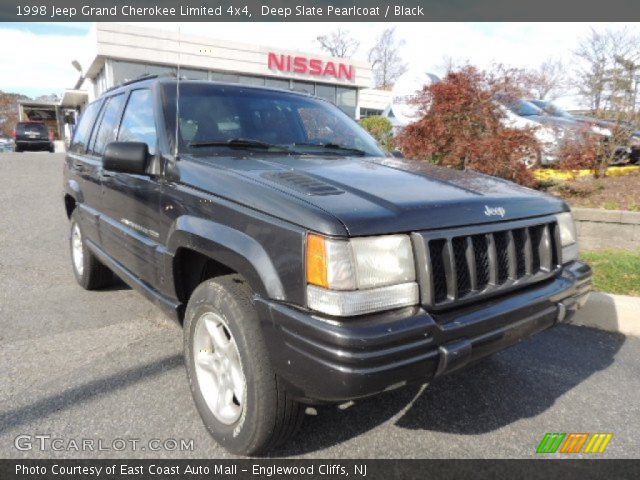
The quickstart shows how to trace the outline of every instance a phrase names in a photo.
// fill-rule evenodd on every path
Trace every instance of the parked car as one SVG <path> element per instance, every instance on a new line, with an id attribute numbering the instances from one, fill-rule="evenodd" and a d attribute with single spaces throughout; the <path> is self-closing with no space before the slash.
<path id="1" fill-rule="evenodd" d="M 3 137 L 0 137 L 0 152 L 12 152 L 14 149 L 14 144 L 12 139 Z"/>
<path id="2" fill-rule="evenodd" d="M 14 131 L 15 147 L 15 152 L 30 151 L 45 151 L 54 152 L 54 139 L 53 132 L 49 130 L 43 122 L 27 121 L 22 122 L 18 122 Z"/>
<path id="3" fill-rule="evenodd" d="M 559 120 L 555 121 L 550 121 L 548 116 L 538 107 L 523 99 L 505 101 L 500 99 L 498 101 L 503 111 L 506 125 L 513 128 L 529 128 L 534 129 L 534 134 L 541 146 L 541 150 L 537 152 L 532 152 L 522 160 L 528 168 L 534 168 L 542 165 L 548 166 L 558 162 L 558 151 L 567 134 L 571 134 L 576 126 L 575 122 Z"/>
<path id="4" fill-rule="evenodd" d="M 328 101 L 299 93 L 244 85 L 156 78 L 133 81 L 109 91 L 87 107 L 75 131 L 64 166 L 64 205 L 70 221 L 70 246 L 73 274 L 84 289 L 95 289 L 108 285 L 114 273 L 183 325 L 185 367 L 194 402 L 210 434 L 229 451 L 244 454 L 262 453 L 285 441 L 298 427 L 304 415 L 303 404 L 339 403 L 429 381 L 568 319 L 586 300 L 591 284 L 591 268 L 579 259 L 576 232 L 570 209 L 564 201 L 501 179 L 387 156 L 357 123 Z"/>
<path id="5" fill-rule="evenodd" d="M 530 102 L 543 110 L 546 114 L 556 118 L 560 118 L 572 121 L 589 128 L 595 133 L 610 138 L 615 130 L 620 125 L 615 122 L 586 116 L 577 116 L 565 111 L 551 102 L 542 100 L 530 100 Z M 633 125 L 623 125 L 622 128 L 628 132 L 628 141 L 624 144 L 617 147 L 618 159 L 624 162 L 629 160 L 633 163 L 638 163 L 640 160 L 640 133 Z"/>

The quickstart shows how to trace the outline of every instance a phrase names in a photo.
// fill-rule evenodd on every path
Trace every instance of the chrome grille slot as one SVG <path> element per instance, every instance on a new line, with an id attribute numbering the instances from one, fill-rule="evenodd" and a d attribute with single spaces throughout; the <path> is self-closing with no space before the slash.
<path id="1" fill-rule="evenodd" d="M 536 220 L 521 221 L 442 231 L 426 232 L 414 235 L 422 236 L 425 268 L 420 273 L 423 304 L 428 307 L 442 307 L 455 305 L 540 281 L 550 277 L 560 268 L 560 247 L 557 227 L 553 217 Z"/>

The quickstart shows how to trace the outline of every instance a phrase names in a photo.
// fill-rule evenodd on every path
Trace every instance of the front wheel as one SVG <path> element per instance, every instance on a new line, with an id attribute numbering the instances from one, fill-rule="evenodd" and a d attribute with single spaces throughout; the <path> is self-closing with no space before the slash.
<path id="1" fill-rule="evenodd" d="M 74 275 L 79 285 L 88 290 L 92 290 L 108 286 L 113 282 L 113 273 L 104 265 L 100 262 L 97 258 L 88 248 L 86 244 L 84 235 L 79 224 L 77 211 L 74 211 L 71 217 L 69 244 Z"/>
<path id="2" fill-rule="evenodd" d="M 532 169 L 540 167 L 542 162 L 542 156 L 540 151 L 535 149 L 527 149 L 522 159 L 522 163 L 524 164 L 527 169 Z"/>
<path id="3" fill-rule="evenodd" d="M 189 300 L 185 314 L 184 335 L 184 353 L 186 370 L 195 404 L 206 427 L 215 440 L 225 448 L 236 454 L 251 455 L 266 452 L 287 440 L 297 429 L 301 423 L 304 413 L 300 404 L 291 399 L 272 369 L 252 299 L 252 292 L 242 277 L 234 274 L 218 277 L 204 282 L 197 287 Z"/>

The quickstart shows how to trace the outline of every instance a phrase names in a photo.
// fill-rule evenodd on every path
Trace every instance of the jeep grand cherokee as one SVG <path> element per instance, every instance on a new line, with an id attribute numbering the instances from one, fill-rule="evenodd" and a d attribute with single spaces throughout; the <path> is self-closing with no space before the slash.
<path id="1" fill-rule="evenodd" d="M 574 225 L 567 203 L 515 184 L 470 171 L 457 171 L 388 156 L 360 126 L 331 103 L 303 94 L 257 87 L 160 78 L 135 81 L 109 91 L 86 108 L 73 137 L 64 168 L 65 205 L 70 221 L 70 248 L 74 274 L 81 287 L 93 289 L 108 285 L 114 273 L 183 324 L 185 366 L 196 406 L 211 435 L 232 453 L 262 453 L 287 439 L 301 423 L 304 404 L 350 401 L 414 383 L 424 383 L 563 321 L 584 303 L 590 287 L 591 268 L 579 260 Z"/>

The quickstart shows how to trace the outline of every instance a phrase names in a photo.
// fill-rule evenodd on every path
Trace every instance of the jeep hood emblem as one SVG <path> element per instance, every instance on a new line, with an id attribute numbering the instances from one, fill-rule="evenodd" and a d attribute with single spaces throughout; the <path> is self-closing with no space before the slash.
<path id="1" fill-rule="evenodd" d="M 486 205 L 485 206 L 484 214 L 487 216 L 497 216 L 504 217 L 506 213 L 506 210 L 502 207 L 490 207 Z"/>

